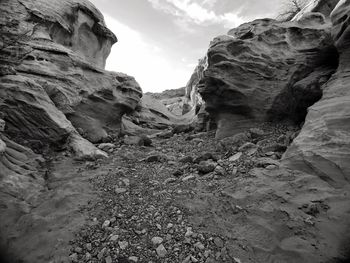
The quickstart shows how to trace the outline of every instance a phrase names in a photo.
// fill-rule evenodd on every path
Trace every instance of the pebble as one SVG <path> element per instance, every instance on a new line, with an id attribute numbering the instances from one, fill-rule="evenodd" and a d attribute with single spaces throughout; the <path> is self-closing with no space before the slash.
<path id="1" fill-rule="evenodd" d="M 277 168 L 277 166 L 275 165 L 269 165 L 264 168 L 267 170 L 273 170 Z"/>
<path id="2" fill-rule="evenodd" d="M 109 220 L 105 220 L 103 224 L 102 223 L 102 228 L 106 228 L 110 226 L 111 222 Z"/>
<path id="3" fill-rule="evenodd" d="M 204 250 L 205 248 L 205 246 L 200 242 L 198 242 L 194 244 L 194 247 L 198 248 L 200 250 Z"/>
<path id="4" fill-rule="evenodd" d="M 112 235 L 110 239 L 110 241 L 113 241 L 114 242 L 118 240 L 119 236 L 120 235 Z"/>
<path id="5" fill-rule="evenodd" d="M 188 227 L 186 230 L 185 237 L 190 237 L 195 233 L 192 231 L 192 227 Z"/>
<path id="6" fill-rule="evenodd" d="M 222 239 L 218 237 L 217 237 L 215 238 L 214 239 L 214 244 L 218 247 L 222 248 L 224 245 L 224 243 Z"/>
<path id="7" fill-rule="evenodd" d="M 69 256 L 69 257 L 72 263 L 73 262 L 78 262 L 78 254 L 76 253 L 72 254 Z"/>
<path id="8" fill-rule="evenodd" d="M 232 162 L 238 161 L 242 156 L 244 154 L 241 152 L 239 152 L 229 158 L 229 161 Z"/>
<path id="9" fill-rule="evenodd" d="M 120 241 L 122 242 L 118 242 L 118 244 L 121 250 L 122 249 L 123 250 L 127 248 L 129 244 L 127 241 Z"/>
<path id="10" fill-rule="evenodd" d="M 163 242 L 163 238 L 159 237 L 153 237 L 151 240 L 151 241 L 154 245 L 158 245 L 162 243 Z"/>
<path id="11" fill-rule="evenodd" d="M 224 168 L 220 166 L 216 166 L 215 170 L 213 171 L 218 175 L 224 176 L 226 173 L 225 169 Z"/>
<path id="12" fill-rule="evenodd" d="M 195 176 L 194 175 L 190 175 L 188 176 L 187 176 L 183 178 L 182 177 L 182 182 L 185 182 L 195 179 Z"/>
<path id="13" fill-rule="evenodd" d="M 112 259 L 111 256 L 109 256 L 105 258 L 105 263 L 112 263 Z"/>
<path id="14" fill-rule="evenodd" d="M 156 250 L 158 256 L 162 258 L 166 256 L 167 252 L 167 251 L 163 245 L 162 244 L 158 246 Z"/>
<path id="15" fill-rule="evenodd" d="M 89 251 L 93 250 L 92 249 L 92 247 L 91 243 L 87 243 L 86 245 L 86 249 Z"/>
<path id="16" fill-rule="evenodd" d="M 130 256 L 128 259 L 133 262 L 138 262 L 138 257 L 134 256 Z"/>
<path id="17" fill-rule="evenodd" d="M 123 188 L 120 188 L 116 186 L 115 189 L 115 193 L 117 194 L 121 194 L 127 192 L 127 189 Z"/>
<path id="18" fill-rule="evenodd" d="M 214 171 L 216 166 L 216 164 L 211 161 L 201 161 L 198 166 L 198 170 L 200 173 L 207 174 Z"/>

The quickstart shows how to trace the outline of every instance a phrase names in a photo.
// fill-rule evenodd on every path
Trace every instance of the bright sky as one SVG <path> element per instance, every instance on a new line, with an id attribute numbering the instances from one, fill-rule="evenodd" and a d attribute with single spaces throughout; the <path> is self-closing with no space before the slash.
<path id="1" fill-rule="evenodd" d="M 225 33 L 230 29 L 236 27 L 242 23 L 258 18 L 267 17 L 275 17 L 281 6 L 282 0 L 157 0 L 90 0 L 104 14 L 107 25 L 115 34 L 118 38 L 118 42 L 113 47 L 106 66 L 108 70 L 123 72 L 135 77 L 144 91 L 158 92 L 168 89 L 174 89 L 185 86 L 191 75 L 199 59 L 205 55 L 210 42 L 214 37 Z"/>

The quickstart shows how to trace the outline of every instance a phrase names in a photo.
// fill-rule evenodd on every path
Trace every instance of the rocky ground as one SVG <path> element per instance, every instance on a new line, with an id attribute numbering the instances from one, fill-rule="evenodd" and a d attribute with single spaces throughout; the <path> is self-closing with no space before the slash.
<path id="1" fill-rule="evenodd" d="M 338 249 L 347 243 L 345 232 L 349 217 L 345 217 L 349 202 L 349 188 L 334 188 L 318 177 L 294 171 L 286 170 L 280 162 L 283 153 L 298 133 L 298 127 L 265 123 L 261 126 L 222 140 L 214 139 L 214 133 L 180 133 L 180 128 L 153 136 L 152 141 L 145 138 L 130 137 L 97 146 L 109 153 L 109 158 L 92 161 L 75 160 L 67 151 L 52 158 L 50 168 L 46 175 L 47 189 L 40 194 L 32 206 L 19 209 L 18 204 L 8 200 L 6 204 L 7 211 L 3 218 L 11 222 L 7 231 L 10 262 L 101 262 L 105 263 L 120 262 L 230 262 L 234 263 L 287 262 L 335 262 L 345 254 Z"/>
<path id="2" fill-rule="evenodd" d="M 279 125 L 278 127 L 267 124 L 262 127 L 234 137 L 220 143 L 215 140 L 213 134 L 182 134 L 166 139 L 155 138 L 151 147 L 119 144 L 110 149 L 111 157 L 107 160 L 86 163 L 85 170 L 94 170 L 97 176 L 90 181 L 100 193 L 98 202 L 92 203 L 82 210 L 88 214 L 88 223 L 77 233 L 72 245 L 70 258 L 72 262 L 238 262 L 242 262 L 231 246 L 237 239 L 226 235 L 222 220 L 231 220 L 235 217 L 249 213 L 249 208 L 240 206 L 238 202 L 229 202 L 224 189 L 237 185 L 237 181 L 254 176 L 251 172 L 253 168 L 260 167 L 269 170 L 277 169 L 281 155 L 291 136 L 295 136 L 296 128 Z M 217 229 L 209 226 L 203 218 L 216 216 Z M 205 203 L 204 196 L 212 197 L 211 202 Z M 196 211 L 201 204 L 205 206 L 200 213 Z M 217 213 L 223 208 L 228 209 L 222 214 Z"/>

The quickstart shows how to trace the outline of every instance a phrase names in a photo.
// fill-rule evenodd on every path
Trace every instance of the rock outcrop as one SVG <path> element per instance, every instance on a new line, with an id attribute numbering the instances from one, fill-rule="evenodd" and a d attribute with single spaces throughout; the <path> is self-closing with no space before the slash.
<path id="1" fill-rule="evenodd" d="M 287 166 L 307 172 L 315 174 L 332 185 L 338 187 L 350 181 L 350 73 L 350 28 L 349 24 L 350 10 L 350 1 L 342 0 L 339 3 L 331 14 L 331 19 L 333 23 L 332 34 L 335 44 L 339 53 L 339 66 L 336 72 L 326 84 L 322 87 L 323 95 L 320 101 L 309 108 L 305 123 L 300 134 L 295 140 L 284 156 L 284 161 Z"/>
<path id="2" fill-rule="evenodd" d="M 211 42 L 207 57 L 208 65 L 199 84 L 199 92 L 205 101 L 206 109 L 217 124 L 217 137 L 222 138 L 235 134 L 254 126 L 260 122 L 283 119 L 300 122 L 305 118 L 307 108 L 320 99 L 322 94 L 320 86 L 329 79 L 337 66 L 338 56 L 330 34 L 330 23 L 325 19 L 319 20 L 320 16 L 315 16 L 302 23 L 296 22 L 280 22 L 270 19 L 262 19 L 244 24 L 237 28 L 229 31 L 227 35 L 218 37 Z"/>
<path id="3" fill-rule="evenodd" d="M 166 90 L 160 93 L 146 93 L 145 95 L 151 96 L 153 98 L 159 101 L 164 105 L 166 106 L 169 111 L 175 115 L 179 116 L 183 115 L 184 112 L 184 108 L 187 101 L 186 98 L 186 90 L 184 87 L 182 88 L 171 90 Z"/>
<path id="4" fill-rule="evenodd" d="M 36 141 L 52 146 L 66 142 L 79 157 L 84 158 L 102 157 L 106 154 L 97 149 L 91 142 L 100 142 L 108 139 L 109 133 L 116 133 L 120 132 L 122 114 L 135 109 L 142 95 L 140 87 L 133 78 L 121 73 L 105 72 L 104 67 L 106 59 L 110 52 L 111 47 L 117 40 L 113 33 L 106 27 L 102 14 L 89 2 L 84 0 L 47 1 L 21 0 L 3 0 L 0 7 L 1 21 L 2 47 L 0 51 L 1 60 L 0 93 L 0 111 L 7 124 L 6 133 L 12 137 L 23 138 L 31 142 Z"/>

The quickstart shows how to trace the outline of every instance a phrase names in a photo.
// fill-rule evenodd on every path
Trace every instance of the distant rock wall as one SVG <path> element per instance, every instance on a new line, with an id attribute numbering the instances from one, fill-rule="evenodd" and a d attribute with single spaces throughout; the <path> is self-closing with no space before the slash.
<path id="1" fill-rule="evenodd" d="M 118 40 L 106 26 L 102 15 L 89 1 L 81 0 L 65 0 L 61 1 L 47 0 L 3 0 L 0 7 L 1 41 L 4 48 L 0 49 L 0 111 L 7 124 L 5 132 L 13 137 L 24 138 L 28 141 L 39 141 L 46 145 L 62 145 L 65 141 L 80 158 L 92 158 L 105 156 L 105 154 L 93 146 L 90 142 L 100 142 L 108 139 L 109 133 L 120 133 L 122 115 L 126 112 L 133 111 L 142 96 L 142 92 L 137 82 L 131 77 L 121 73 L 108 72 L 104 70 L 106 59 L 110 52 L 112 45 Z M 6 47 L 9 42 L 14 44 Z"/>

